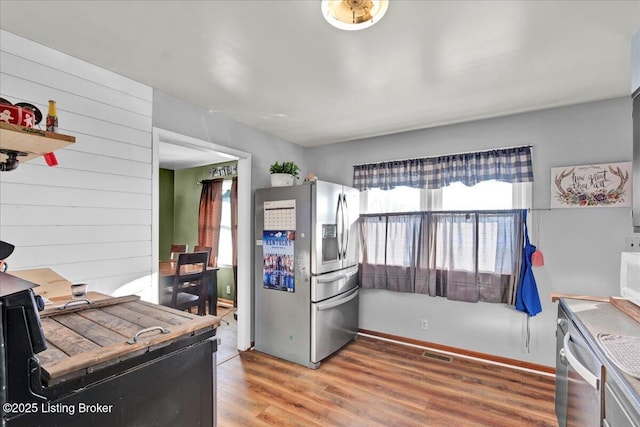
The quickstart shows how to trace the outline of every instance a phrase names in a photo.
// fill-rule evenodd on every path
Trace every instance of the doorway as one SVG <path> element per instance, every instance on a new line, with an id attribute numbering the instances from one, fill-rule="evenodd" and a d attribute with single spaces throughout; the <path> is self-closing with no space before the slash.
<path id="1" fill-rule="evenodd" d="M 152 178 L 153 192 L 152 245 L 152 278 L 157 296 L 157 275 L 159 256 L 159 177 L 161 146 L 163 157 L 174 157 L 174 161 L 180 163 L 181 167 L 193 167 L 233 160 L 237 160 L 238 191 L 238 270 L 236 287 L 237 299 L 237 346 L 240 351 L 248 350 L 251 345 L 250 311 L 251 291 L 250 283 L 251 237 L 252 218 L 251 211 L 251 154 L 234 149 L 159 128 L 153 128 L 153 165 Z"/>

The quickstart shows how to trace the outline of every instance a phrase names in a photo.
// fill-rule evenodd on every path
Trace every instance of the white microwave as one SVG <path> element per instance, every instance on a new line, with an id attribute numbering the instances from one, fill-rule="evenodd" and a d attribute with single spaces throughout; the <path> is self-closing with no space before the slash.
<path id="1" fill-rule="evenodd" d="M 640 252 L 622 252 L 621 258 L 620 279 L 620 288 L 621 296 L 640 306 Z"/>

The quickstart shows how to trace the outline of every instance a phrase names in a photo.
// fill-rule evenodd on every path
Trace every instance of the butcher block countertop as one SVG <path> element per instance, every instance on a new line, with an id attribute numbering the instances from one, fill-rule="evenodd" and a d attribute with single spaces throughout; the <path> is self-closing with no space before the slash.
<path id="1" fill-rule="evenodd" d="M 88 292 L 86 301 L 67 298 L 52 298 L 52 304 L 48 304 L 40 314 L 42 328 L 49 347 L 36 355 L 40 363 L 43 380 L 50 386 L 91 373 L 134 357 L 169 345 L 186 337 L 214 331 L 220 323 L 219 318 L 214 316 L 199 316 L 143 301 L 138 296 L 110 297 L 93 292 Z"/>

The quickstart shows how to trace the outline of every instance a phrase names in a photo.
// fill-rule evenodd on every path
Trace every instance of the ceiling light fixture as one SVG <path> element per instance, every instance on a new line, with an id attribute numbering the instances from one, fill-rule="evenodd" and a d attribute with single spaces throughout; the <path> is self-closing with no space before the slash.
<path id="1" fill-rule="evenodd" d="M 321 5 L 322 14 L 327 21 L 334 27 L 344 30 L 358 30 L 367 28 L 378 22 L 386 13 L 388 6 L 388 0 L 322 0 Z"/>

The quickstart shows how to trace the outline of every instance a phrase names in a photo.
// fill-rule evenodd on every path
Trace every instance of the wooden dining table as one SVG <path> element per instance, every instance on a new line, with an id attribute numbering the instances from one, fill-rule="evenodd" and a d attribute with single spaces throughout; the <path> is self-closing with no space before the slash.
<path id="1" fill-rule="evenodd" d="M 217 315 L 217 275 L 218 267 L 207 266 L 204 278 L 208 293 L 208 305 L 209 307 L 208 314 Z M 172 285 L 173 283 L 177 261 L 175 260 L 171 260 L 169 261 L 159 261 L 158 275 L 159 277 L 159 292 L 163 292 L 163 289 Z"/>

